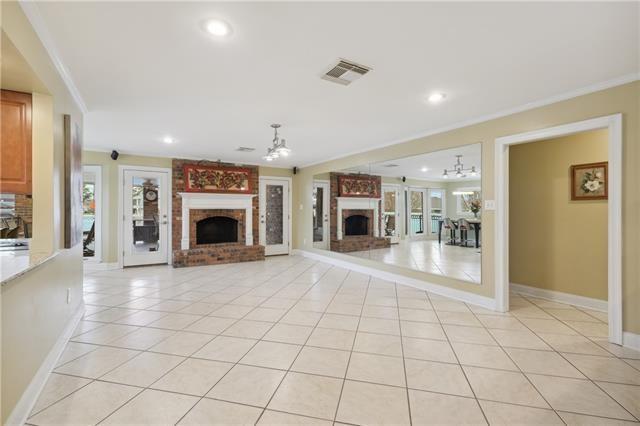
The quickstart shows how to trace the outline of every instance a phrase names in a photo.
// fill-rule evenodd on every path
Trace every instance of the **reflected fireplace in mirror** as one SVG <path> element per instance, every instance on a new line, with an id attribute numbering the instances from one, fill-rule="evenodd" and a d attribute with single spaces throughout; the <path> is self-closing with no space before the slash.
<path id="1" fill-rule="evenodd" d="M 345 236 L 353 236 L 368 235 L 369 222 L 369 218 L 363 215 L 355 214 L 345 219 Z"/>
<path id="2" fill-rule="evenodd" d="M 238 220 L 224 216 L 212 216 L 196 222 L 196 245 L 206 244 L 231 243 L 238 243 Z"/>

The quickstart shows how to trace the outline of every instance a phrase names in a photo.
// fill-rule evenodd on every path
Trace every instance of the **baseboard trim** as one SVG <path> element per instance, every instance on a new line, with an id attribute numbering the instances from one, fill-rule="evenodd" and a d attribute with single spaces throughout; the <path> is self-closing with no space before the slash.
<path id="1" fill-rule="evenodd" d="M 24 425 L 46 383 L 51 372 L 55 367 L 69 340 L 82 317 L 85 311 L 84 303 L 78 307 L 76 312 L 70 320 L 36 373 L 28 386 L 6 421 L 6 425 Z"/>
<path id="2" fill-rule="evenodd" d="M 629 332 L 623 332 L 623 346 L 637 351 L 640 351 L 640 334 L 636 334 Z"/>
<path id="3" fill-rule="evenodd" d="M 447 297 L 487 309 L 491 310 L 495 310 L 495 306 L 494 299 L 464 291 L 455 289 L 426 281 L 416 279 L 366 266 L 360 265 L 344 260 L 322 255 L 304 250 L 296 249 L 292 253 L 312 259 L 322 261 L 330 264 L 390 281 L 427 291 L 438 295 Z"/>
<path id="4" fill-rule="evenodd" d="M 608 312 L 608 303 L 606 300 L 602 300 L 556 291 L 538 288 L 526 285 L 514 283 L 510 283 L 510 288 L 513 292 L 552 301 L 569 304 L 576 306 L 603 312 Z"/>

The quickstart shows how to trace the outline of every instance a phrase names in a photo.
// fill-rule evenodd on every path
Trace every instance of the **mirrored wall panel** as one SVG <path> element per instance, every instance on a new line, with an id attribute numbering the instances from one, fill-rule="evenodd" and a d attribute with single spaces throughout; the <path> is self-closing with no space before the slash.
<path id="1" fill-rule="evenodd" d="M 481 176 L 482 151 L 480 143 L 355 167 L 314 176 L 313 197 L 313 231 L 314 247 L 411 269 L 476 283 L 481 283 L 482 222 L 482 199 Z"/>

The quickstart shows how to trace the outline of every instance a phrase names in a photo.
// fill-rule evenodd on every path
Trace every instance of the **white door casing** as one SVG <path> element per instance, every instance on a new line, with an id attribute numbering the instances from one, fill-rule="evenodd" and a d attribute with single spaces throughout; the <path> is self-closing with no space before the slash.
<path id="1" fill-rule="evenodd" d="M 121 166 L 120 171 L 121 189 L 119 206 L 121 222 L 120 251 L 119 262 L 120 266 L 132 266 L 169 263 L 169 255 L 171 251 L 169 247 L 170 217 L 170 205 L 171 199 L 170 195 L 169 182 L 170 172 L 149 168 L 141 168 Z M 133 199 L 132 195 L 134 178 L 151 179 L 157 182 L 158 189 L 157 194 L 157 244 L 153 250 L 149 250 L 144 245 L 134 241 L 134 232 Z M 136 220 L 136 226 L 142 224 L 151 227 L 148 220 Z"/>
<path id="2" fill-rule="evenodd" d="M 495 302 L 497 310 L 505 312 L 509 310 L 509 157 L 509 146 L 564 136 L 591 130 L 602 129 L 608 130 L 608 248 L 608 310 L 609 342 L 624 345 L 622 323 L 622 114 L 616 114 L 572 123 L 502 137 L 495 139 L 495 204 L 496 208 L 494 240 L 495 246 L 494 254 L 495 262 Z"/>

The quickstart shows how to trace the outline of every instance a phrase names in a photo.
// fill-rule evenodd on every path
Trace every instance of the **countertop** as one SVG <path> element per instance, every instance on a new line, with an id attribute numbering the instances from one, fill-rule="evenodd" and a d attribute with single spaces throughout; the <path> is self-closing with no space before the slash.
<path id="1" fill-rule="evenodd" d="M 3 286 L 18 277 L 36 268 L 57 256 L 58 252 L 51 254 L 39 254 L 33 253 L 28 250 L 17 250 L 13 251 L 0 251 L 0 283 Z"/>

